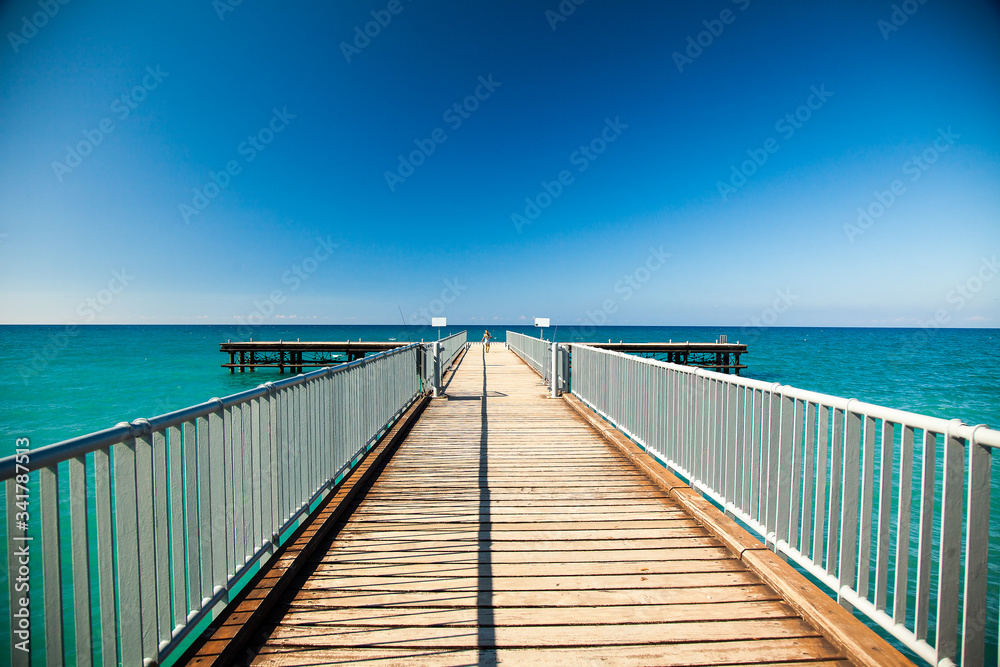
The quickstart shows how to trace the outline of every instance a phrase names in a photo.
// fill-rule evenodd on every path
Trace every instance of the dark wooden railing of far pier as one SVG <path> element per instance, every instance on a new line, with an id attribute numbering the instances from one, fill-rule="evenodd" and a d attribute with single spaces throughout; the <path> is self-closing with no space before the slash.
<path id="1" fill-rule="evenodd" d="M 585 343 L 593 347 L 647 357 L 655 358 L 666 362 L 700 367 L 719 372 L 738 374 L 748 366 L 740 363 L 740 355 L 748 353 L 747 344 L 673 342 L 633 343 L 629 342 L 609 343 L 596 343 Z"/>
<path id="2" fill-rule="evenodd" d="M 277 368 L 281 374 L 287 370 L 292 373 L 301 373 L 305 367 L 314 368 L 328 366 L 363 358 L 367 355 L 389 350 L 402 346 L 405 342 L 392 341 L 374 342 L 350 341 L 318 342 L 284 341 L 268 341 L 228 342 L 220 344 L 220 350 L 229 354 L 230 361 L 221 365 L 235 374 L 237 367 L 242 374 L 248 369 L 252 372 L 259 368 Z"/>

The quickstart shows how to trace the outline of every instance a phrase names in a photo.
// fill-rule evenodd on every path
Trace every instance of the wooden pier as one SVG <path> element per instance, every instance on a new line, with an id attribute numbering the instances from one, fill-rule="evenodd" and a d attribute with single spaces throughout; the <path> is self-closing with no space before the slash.
<path id="1" fill-rule="evenodd" d="M 739 376 L 741 370 L 746 369 L 746 365 L 740 363 L 740 356 L 748 353 L 747 344 L 674 342 L 634 343 L 622 342 L 610 343 L 585 343 L 589 346 L 652 358 L 672 363 L 695 366 L 724 373 L 734 373 Z"/>
<path id="2" fill-rule="evenodd" d="M 255 586 L 235 601 L 188 657 L 190 664 L 230 664 L 235 655 L 256 665 L 364 664 L 369 665 L 782 665 L 790 666 L 911 665 L 905 658 L 709 503 L 573 398 L 551 399 L 537 375 L 504 347 L 472 345 L 446 383 L 446 396 L 415 406 L 410 420 L 374 451 L 311 522 L 275 557 L 275 569 L 258 576 Z"/>
<path id="3" fill-rule="evenodd" d="M 270 341 L 228 342 L 220 344 L 220 350 L 229 354 L 230 361 L 221 365 L 235 374 L 237 368 L 242 373 L 248 369 L 252 372 L 259 368 L 277 368 L 281 374 L 287 370 L 292 373 L 301 373 L 304 368 L 315 368 L 333 365 L 362 358 L 367 355 L 396 348 L 408 343 L 395 341 L 375 342 L 350 341 L 328 342 L 316 342 L 282 341 Z"/>
<path id="4" fill-rule="evenodd" d="M 351 341 L 327 342 L 272 341 L 228 342 L 220 344 L 220 351 L 229 354 L 229 362 L 221 365 L 232 373 L 254 371 L 258 368 L 276 368 L 281 372 L 301 373 L 304 368 L 317 368 L 360 359 L 367 355 L 392 349 L 407 344 L 396 341 L 373 342 Z M 673 363 L 696 366 L 725 373 L 739 373 L 748 366 L 740 363 L 740 356 L 748 352 L 746 344 L 673 342 L 625 343 L 596 343 L 585 343 L 594 347 L 664 360 Z"/>

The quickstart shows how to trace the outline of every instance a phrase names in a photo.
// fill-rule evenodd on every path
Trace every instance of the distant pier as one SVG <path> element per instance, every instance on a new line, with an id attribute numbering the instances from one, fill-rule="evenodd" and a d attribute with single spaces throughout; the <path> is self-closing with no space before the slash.
<path id="1" fill-rule="evenodd" d="M 728 374 L 734 373 L 737 375 L 748 366 L 740 363 L 740 355 L 748 353 L 747 344 L 721 342 L 713 343 L 672 342 L 636 343 L 623 342 L 609 343 L 585 343 L 589 346 L 607 350 L 621 352 L 683 365 L 695 366 Z"/>
<path id="2" fill-rule="evenodd" d="M 281 374 L 287 370 L 292 373 L 301 373 L 305 367 L 314 368 L 334 365 L 363 358 L 368 354 L 382 352 L 400 347 L 407 343 L 394 341 L 373 342 L 351 341 L 319 342 L 279 341 L 228 342 L 220 344 L 220 350 L 229 354 L 230 362 L 221 365 L 235 374 L 237 367 L 242 374 L 248 370 L 252 372 L 259 368 L 277 368 Z"/>
<path id="3" fill-rule="evenodd" d="M 221 365 L 232 373 L 254 371 L 258 368 L 276 368 L 281 372 L 302 373 L 304 368 L 318 368 L 361 359 L 367 355 L 394 349 L 407 343 L 395 341 L 368 342 L 356 341 L 308 342 L 279 340 L 271 341 L 228 342 L 220 344 L 220 350 L 229 354 L 229 362 Z M 740 356 L 748 352 L 746 344 L 683 342 L 647 342 L 641 343 L 615 342 L 586 342 L 590 346 L 685 365 L 694 366 L 729 374 L 738 374 L 748 366 L 740 363 Z"/>

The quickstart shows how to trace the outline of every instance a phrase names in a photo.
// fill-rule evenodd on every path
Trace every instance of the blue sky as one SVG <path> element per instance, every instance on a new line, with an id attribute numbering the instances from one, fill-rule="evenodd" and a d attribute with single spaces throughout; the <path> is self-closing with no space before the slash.
<path id="1" fill-rule="evenodd" d="M 936 319 L 947 326 L 1000 326 L 1000 186 L 1000 8 L 988 2 L 706 2 L 431 2 L 408 0 L 323 3 L 100 3 L 35 1 L 0 6 L 0 323 L 231 323 L 253 317 L 268 323 L 394 323 L 440 313 L 456 324 L 550 316 L 554 322 L 675 325 L 916 326 Z"/>

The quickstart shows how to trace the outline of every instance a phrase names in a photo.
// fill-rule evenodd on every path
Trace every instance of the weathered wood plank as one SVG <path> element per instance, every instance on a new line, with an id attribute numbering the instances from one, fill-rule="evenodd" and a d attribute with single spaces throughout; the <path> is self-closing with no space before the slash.
<path id="1" fill-rule="evenodd" d="M 362 576 L 340 576 L 323 572 L 316 572 L 303 584 L 303 588 L 335 588 L 347 590 L 390 590 L 394 587 L 401 587 L 406 590 L 421 591 L 447 590 L 452 591 L 468 590 L 489 591 L 572 590 L 629 588 L 642 589 L 729 586 L 743 586 L 757 583 L 760 579 L 745 571 L 702 572 L 695 571 L 681 574 L 566 576 L 520 577 L 478 577 L 429 576 L 408 578 L 404 581 L 396 577 Z"/>
<path id="2" fill-rule="evenodd" d="M 557 531 L 565 531 L 569 539 L 579 539 L 586 532 L 587 537 L 607 534 L 611 531 L 636 531 L 638 536 L 668 537 L 705 536 L 710 534 L 698 525 L 692 525 L 690 518 L 682 521 L 674 520 L 585 521 L 555 522 L 506 522 L 502 526 L 490 527 L 490 539 L 497 539 L 501 532 L 526 532 L 533 536 L 538 537 L 540 531 L 550 534 Z M 339 533 L 341 537 L 371 535 L 373 530 L 386 531 L 414 531 L 430 535 L 435 531 L 470 530 L 469 522 L 460 521 L 444 521 L 437 523 L 417 523 L 401 521 L 384 521 L 377 524 L 353 522 Z"/>
<path id="3" fill-rule="evenodd" d="M 749 640 L 816 637 L 817 632 L 799 618 L 782 619 L 736 620 L 725 622 L 691 622 L 606 625 L 492 626 L 489 633 L 483 632 L 481 627 L 373 627 L 341 626 L 330 623 L 320 623 L 310 626 L 280 624 L 271 635 L 271 642 L 285 642 L 299 646 L 314 646 L 328 648 L 390 645 L 417 648 L 530 647 L 606 646 L 639 644 L 664 645 L 689 642 L 694 638 L 704 641 L 723 642 Z"/>
<path id="4" fill-rule="evenodd" d="M 523 523 L 531 522 L 544 523 L 561 523 L 576 519 L 580 521 L 614 521 L 622 518 L 625 513 L 571 512 L 563 512 L 556 514 L 548 514 L 528 512 L 493 512 L 471 513 L 448 512 L 406 513 L 400 512 L 389 515 L 385 515 L 367 514 L 358 518 L 359 523 L 363 521 L 373 524 L 402 521 L 416 523 L 437 523 L 443 521 L 466 521 L 482 524 Z M 629 516 L 639 519 L 655 520 L 663 517 L 655 512 L 632 512 Z M 682 522 L 694 522 L 691 518 L 679 513 L 672 515 L 682 525 L 686 525 Z"/>
<path id="5" fill-rule="evenodd" d="M 393 550 L 377 551 L 336 552 L 324 554 L 320 560 L 325 563 L 385 563 L 390 562 L 413 563 L 488 563 L 496 564 L 513 563 L 551 563 L 566 564 L 582 562 L 634 562 L 646 560 L 682 560 L 687 551 L 695 549 L 668 548 L 664 549 L 638 549 L 594 551 L 572 551 L 498 552 L 485 549 L 471 549 L 464 551 L 407 551 L 401 552 Z"/>
<path id="6" fill-rule="evenodd" d="M 629 548 L 646 549 L 667 547 L 670 543 L 665 539 L 625 539 L 617 540 L 613 538 L 604 540 L 561 540 L 557 541 L 535 540 L 528 542 L 502 542 L 491 540 L 481 540 L 472 543 L 488 550 L 500 549 L 512 552 L 527 552 L 569 550 L 592 550 Z M 425 539 L 411 538 L 372 540 L 353 539 L 342 543 L 355 549 L 365 544 L 376 542 L 383 547 L 429 551 L 444 549 L 450 550 L 457 545 L 467 544 L 469 540 Z"/>
<path id="7" fill-rule="evenodd" d="M 473 526 L 436 527 L 427 531 L 415 527 L 403 530 L 394 525 L 385 530 L 377 527 L 343 536 L 340 544 L 345 548 L 379 549 L 381 541 L 398 548 L 402 542 L 411 542 L 415 540 L 454 541 L 464 548 L 486 550 L 495 552 L 514 551 L 529 552 L 541 549 L 561 551 L 588 550 L 587 542 L 593 542 L 593 550 L 605 550 L 617 548 L 617 542 L 625 540 L 632 549 L 639 545 L 655 548 L 675 548 L 682 549 L 695 546 L 704 546 L 704 542 L 690 542 L 694 539 L 712 539 L 694 527 L 661 532 L 661 537 L 649 538 L 646 530 L 611 529 L 603 530 L 547 530 L 543 529 L 510 531 L 506 530 L 491 531 L 490 536 L 485 536 Z M 561 541 L 574 543 L 560 546 Z M 565 528 L 565 524 L 554 524 L 558 527 Z"/>
<path id="8" fill-rule="evenodd" d="M 563 577 L 567 578 L 635 574 L 642 576 L 667 574 L 746 571 L 746 567 L 737 559 L 706 556 L 701 559 L 623 562 L 533 563 L 491 563 L 491 577 L 518 577 L 526 580 L 544 577 Z M 361 577 L 477 577 L 483 561 L 468 564 L 456 563 L 388 563 L 366 563 L 356 564 L 334 563 L 319 563 L 314 570 L 314 576 Z"/>
<path id="9" fill-rule="evenodd" d="M 511 627 L 567 625 L 616 625 L 642 623 L 729 621 L 735 618 L 750 620 L 796 618 L 796 612 L 787 603 L 776 601 L 746 602 L 742 601 L 724 604 L 710 603 L 663 605 L 623 605 L 612 608 L 602 607 L 537 607 L 517 608 L 497 607 L 492 614 L 493 624 Z M 370 626 L 374 623 L 381 627 L 427 627 L 431 626 L 476 627 L 482 621 L 480 609 L 472 607 L 444 608 L 413 608 L 383 609 L 330 607 L 318 605 L 304 606 L 284 607 L 283 625 L 311 625 Z"/>
<path id="10" fill-rule="evenodd" d="M 648 502 L 636 500 L 620 500 L 604 498 L 594 498 L 586 496 L 577 498 L 542 499 L 531 497 L 516 500 L 508 498 L 501 499 L 493 498 L 487 501 L 454 498 L 436 499 L 407 499 L 408 510 L 428 511 L 451 508 L 460 508 L 465 511 L 495 511 L 511 508 L 544 508 L 550 511 L 557 509 L 621 509 L 649 511 L 682 513 L 683 511 L 678 505 L 659 502 Z M 357 507 L 356 514 L 373 513 L 381 514 L 402 511 L 398 499 L 386 501 L 366 501 Z"/>
<path id="11" fill-rule="evenodd" d="M 576 489 L 564 487 L 557 493 L 553 493 L 550 488 L 538 487 L 520 487 L 512 490 L 504 489 L 490 489 L 490 500 L 499 502 L 508 501 L 534 501 L 545 502 L 553 500 L 569 501 L 580 500 L 588 500 L 598 504 L 603 501 L 613 501 L 648 497 L 651 491 L 656 491 L 653 487 L 637 487 L 629 485 L 620 490 L 602 489 Z M 407 489 L 380 489 L 366 496 L 370 501 L 388 504 L 403 502 L 412 503 L 417 506 L 427 503 L 456 502 L 478 502 L 481 494 L 481 488 L 459 489 L 445 489 L 414 486 Z M 660 502 L 671 505 L 673 503 L 664 499 Z"/>
<path id="12" fill-rule="evenodd" d="M 778 663 L 786 667 L 843 667 L 849 663 L 839 660 L 822 639 L 803 638 L 790 640 L 744 641 L 715 644 L 702 642 L 670 645 L 668 651 L 656 646 L 627 646 L 556 649 L 426 650 L 422 651 L 401 649 L 395 647 L 332 649 L 299 647 L 290 645 L 264 647 L 253 665 L 282 665 L 357 664 L 382 666 L 389 665 L 400 666 L 483 665 L 502 664 L 508 667 L 577 667 L 581 665 L 601 665 L 607 667 L 647 667 L 652 664 L 671 667 L 748 664 L 762 665 Z"/>
<path id="13" fill-rule="evenodd" d="M 637 604 L 663 605 L 672 604 L 688 604 L 708 602 L 723 603 L 781 599 L 771 589 L 761 584 L 737 587 L 715 587 L 660 589 L 641 590 L 637 589 L 605 589 L 560 591 L 557 596 L 547 591 L 494 591 L 490 599 L 494 608 L 538 606 L 595 607 L 612 607 Z M 305 588 L 298 591 L 290 603 L 294 606 L 315 604 L 347 607 L 380 606 L 394 607 L 405 606 L 478 606 L 482 599 L 474 592 L 456 592 L 438 591 L 418 592 L 398 590 L 388 592 L 314 589 Z"/>

